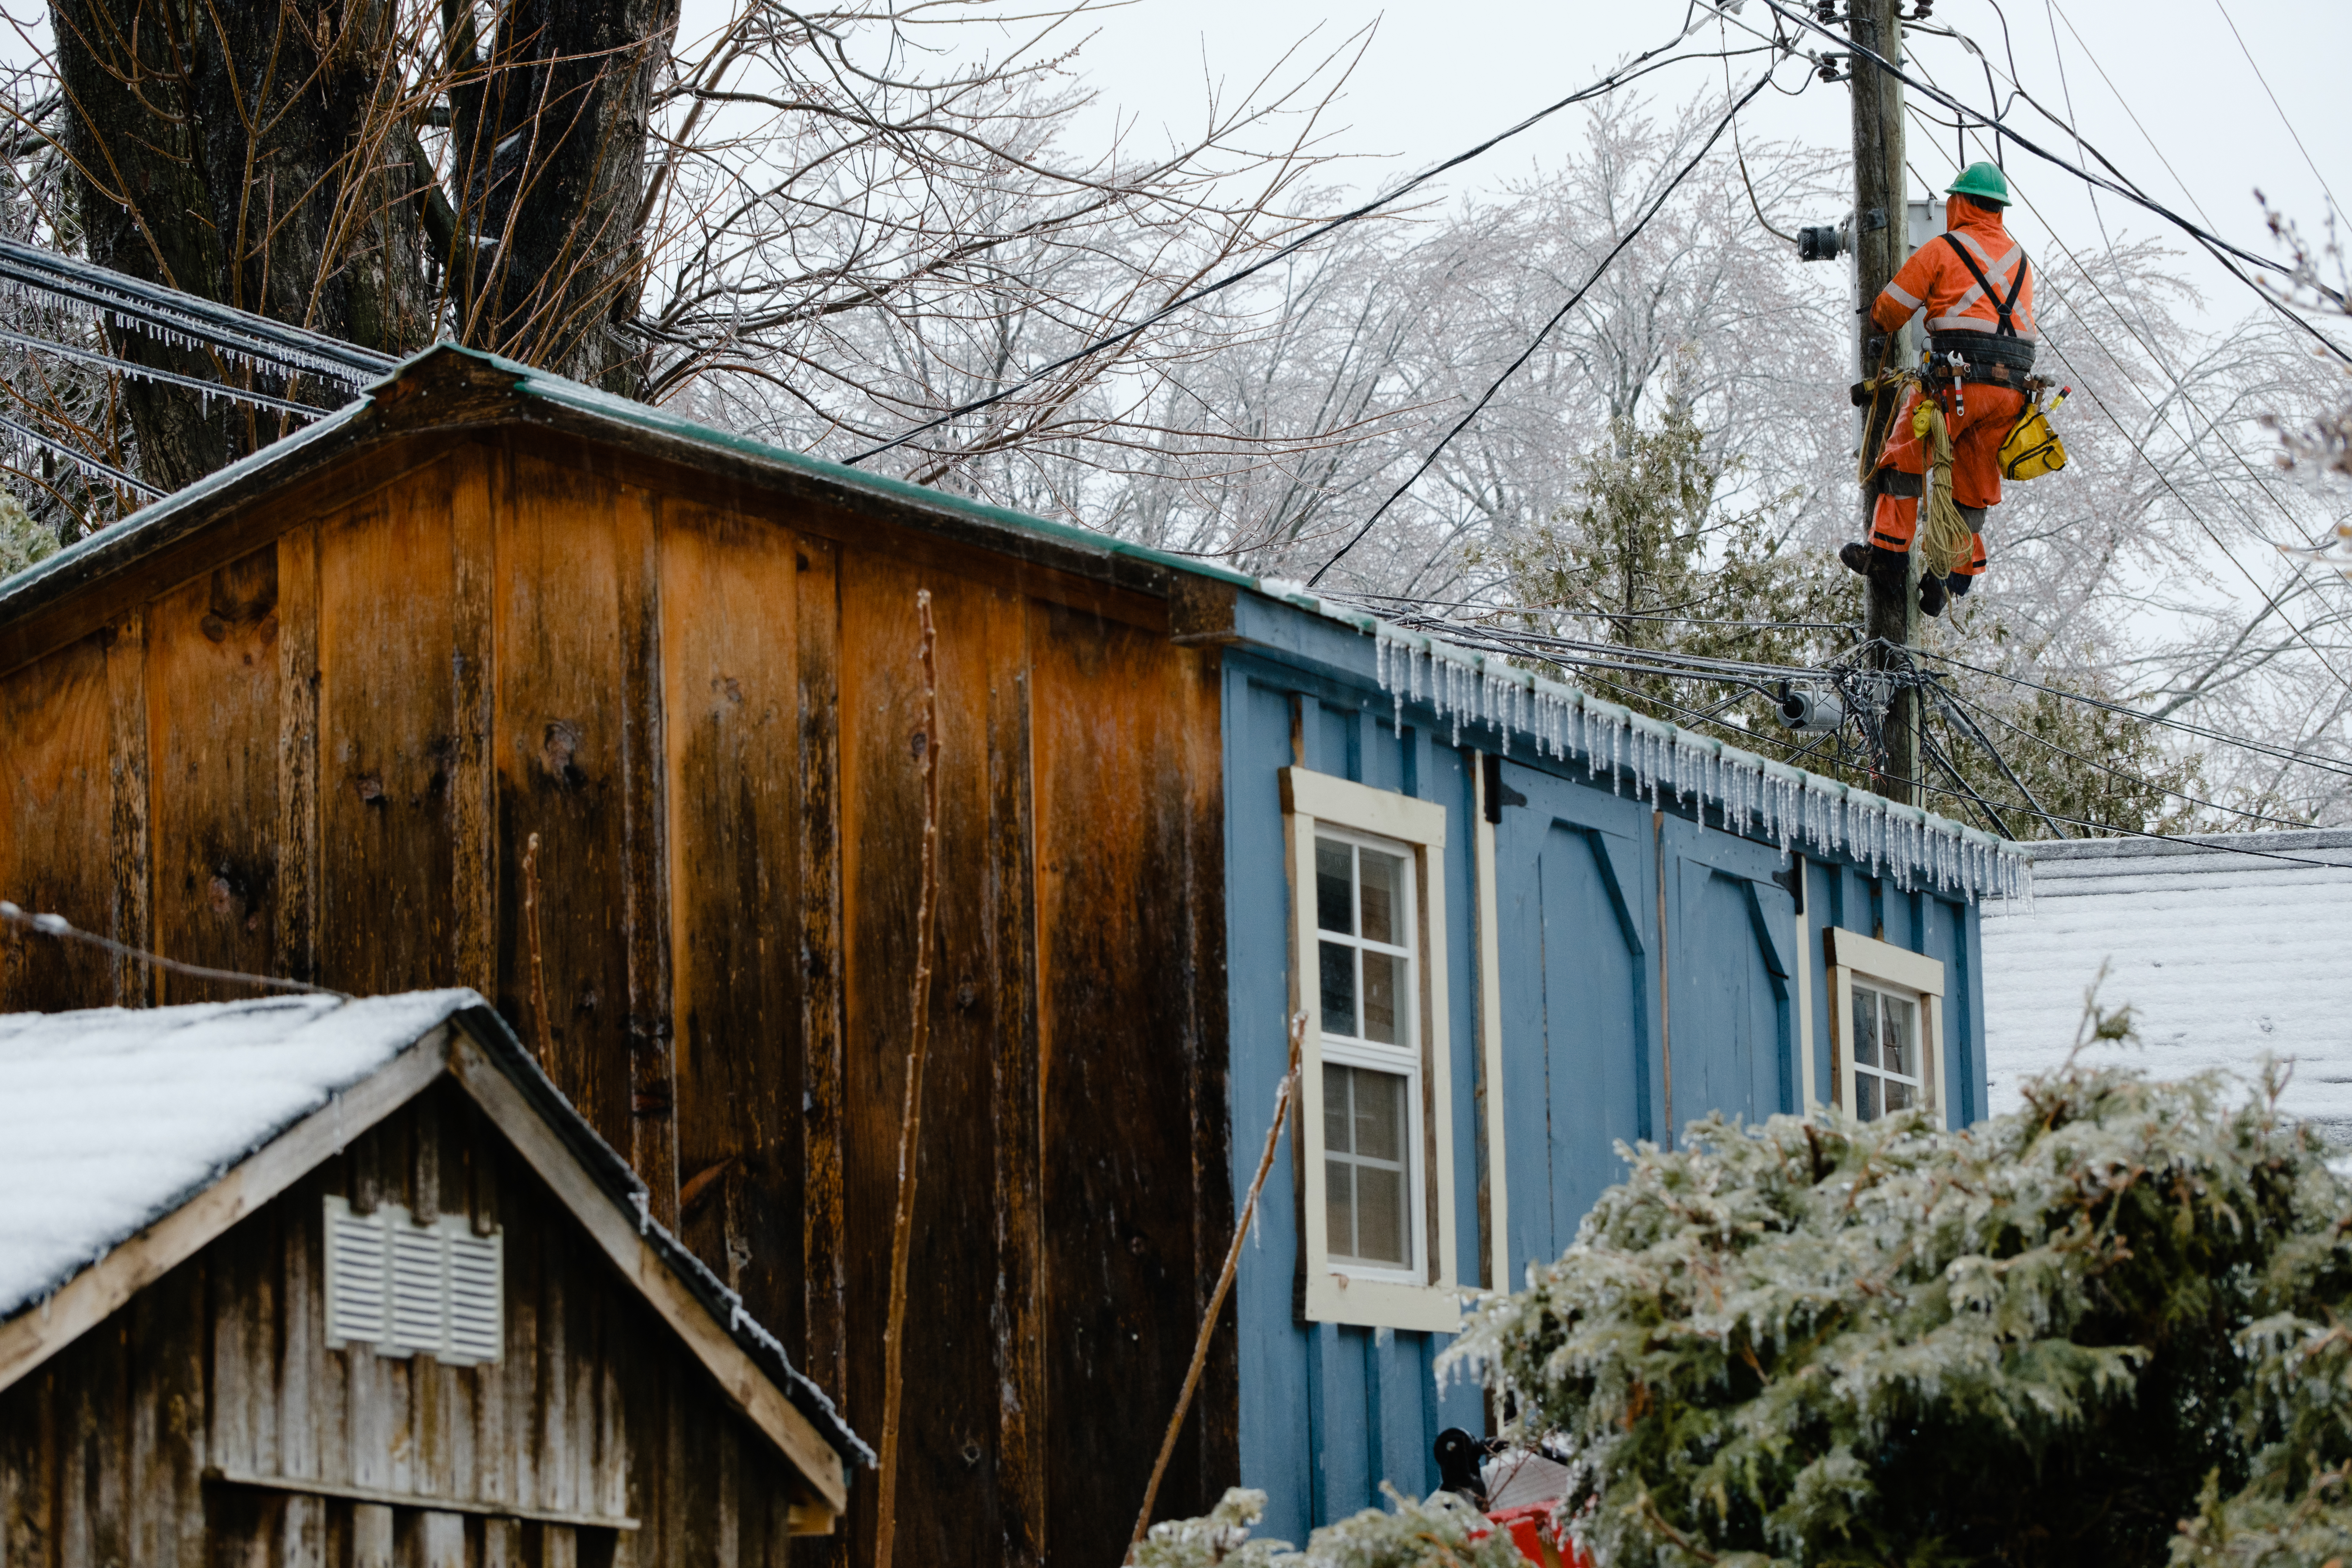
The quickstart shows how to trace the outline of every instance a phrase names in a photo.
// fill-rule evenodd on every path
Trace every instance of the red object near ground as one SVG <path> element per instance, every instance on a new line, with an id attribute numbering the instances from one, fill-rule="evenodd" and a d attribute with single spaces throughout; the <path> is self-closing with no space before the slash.
<path id="1" fill-rule="evenodd" d="M 1551 1527 L 1552 1503 L 1530 1504 L 1488 1514 L 1489 1521 L 1505 1529 L 1526 1559 L 1545 1568 L 1593 1568 L 1591 1561 L 1561 1530 Z"/>

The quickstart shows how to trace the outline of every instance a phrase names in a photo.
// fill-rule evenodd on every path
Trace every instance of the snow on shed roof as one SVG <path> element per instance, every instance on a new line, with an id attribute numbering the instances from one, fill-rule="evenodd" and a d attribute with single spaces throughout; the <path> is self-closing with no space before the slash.
<path id="1" fill-rule="evenodd" d="M 366 1078 L 453 1014 L 482 1004 L 471 990 L 446 990 L 346 1001 L 328 995 L 132 1010 L 110 1008 L 54 1014 L 0 1015 L 0 1320 L 12 1315 L 217 1180 L 226 1171 L 343 1089 Z"/>
<path id="2" fill-rule="evenodd" d="M 872 1466 L 876 1457 L 770 1331 L 743 1310 L 740 1297 L 648 1212 L 645 1184 L 571 1105 L 478 992 L 452 989 L 353 999 L 320 995 L 152 1008 L 0 1015 L 0 1326 L 67 1287 L 121 1244 L 182 1208 L 247 1159 L 385 1068 L 442 1024 L 455 1021 L 478 1044 L 692 1297 L 844 1460 Z"/>
<path id="3" fill-rule="evenodd" d="M 2352 972 L 2342 964 L 2343 933 L 2352 926 L 2352 830 L 2223 834 L 2192 840 L 2106 840 L 2036 846 L 2032 910 L 1987 919 L 1982 924 L 1988 1064 L 1993 1110 L 2015 1109 L 2021 1079 L 2061 1065 L 2074 1040 L 2087 990 L 2106 963 L 2100 1003 L 2134 1008 L 2143 1046 L 2100 1046 L 2101 1057 L 2172 1078 L 2216 1068 L 2252 1079 L 2265 1053 L 2294 1062 L 2282 1108 L 2319 1126 L 2335 1143 L 2352 1143 Z"/>

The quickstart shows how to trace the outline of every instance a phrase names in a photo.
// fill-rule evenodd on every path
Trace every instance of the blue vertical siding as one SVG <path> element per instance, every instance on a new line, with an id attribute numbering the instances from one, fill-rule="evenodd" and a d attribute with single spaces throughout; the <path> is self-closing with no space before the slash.
<path id="1" fill-rule="evenodd" d="M 1236 1194 L 1246 1192 L 1286 1059 L 1290 911 L 1277 773 L 1291 763 L 1442 804 L 1449 814 L 1444 879 L 1458 1278 L 1478 1283 L 1476 966 L 1469 840 L 1474 796 L 1470 763 L 1462 752 L 1407 725 L 1400 735 L 1372 695 L 1237 655 L 1225 662 L 1229 994 L 1232 1000 L 1232 1177 Z M 1269 1510 L 1259 1534 L 1301 1542 L 1310 1527 L 1376 1504 L 1383 1479 L 1418 1496 L 1437 1485 L 1432 1450 L 1438 1430 L 1484 1422 L 1481 1394 L 1463 1384 L 1439 1391 L 1433 1363 L 1444 1336 L 1299 1322 L 1294 1310 L 1298 1273 L 1298 1192 L 1286 1131 L 1235 1288 L 1240 1340 L 1241 1466 L 1244 1482 L 1269 1492 Z"/>
<path id="2" fill-rule="evenodd" d="M 1507 1287 L 1522 1283 L 1528 1263 L 1556 1258 L 1572 1240 L 1581 1215 L 1622 1171 L 1614 1145 L 1658 1137 L 1665 1081 L 1657 1043 L 1660 1015 L 1655 853 L 1651 806 L 1591 784 L 1506 762 L 1501 770 L 1504 787 L 1526 800 L 1505 808 L 1496 832 L 1508 1238 Z"/>
<path id="3" fill-rule="evenodd" d="M 1967 903 L 1903 888 L 1853 866 L 1814 859 L 1797 879 L 1780 847 L 1728 833 L 1669 801 L 1663 810 L 1573 763 L 1524 762 L 1525 743 L 1499 769 L 1506 804 L 1495 830 L 1502 1068 L 1503 1183 L 1507 1199 L 1506 1288 L 1568 1247 L 1594 1200 L 1623 1173 L 1617 1144 L 1673 1140 L 1680 1124 L 1717 1108 L 1752 1121 L 1830 1097 L 1832 1057 L 1822 931 L 1855 930 L 1942 960 L 1947 969 L 1945 1092 L 1956 1122 L 1984 1113 L 1978 912 Z M 1277 772 L 1293 763 L 1444 805 L 1449 831 L 1444 863 L 1458 1279 L 1486 1285 L 1479 1183 L 1487 1162 L 1479 1087 L 1475 748 L 1497 737 L 1413 722 L 1374 681 L 1370 641 L 1315 616 L 1260 605 L 1250 645 L 1227 650 L 1223 676 L 1233 1190 L 1246 1190 L 1286 1058 L 1291 919 Z M 1483 1399 L 1475 1388 L 1433 1378 L 1445 1336 L 1303 1323 L 1298 1317 L 1299 1198 L 1286 1131 L 1237 1280 L 1241 1480 L 1269 1493 L 1264 1535 L 1300 1542 L 1310 1529 L 1378 1502 L 1382 1481 L 1418 1495 L 1436 1486 L 1431 1447 L 1443 1426 L 1483 1427 Z M 1808 1021 L 1814 1079 L 1801 1082 Z"/>

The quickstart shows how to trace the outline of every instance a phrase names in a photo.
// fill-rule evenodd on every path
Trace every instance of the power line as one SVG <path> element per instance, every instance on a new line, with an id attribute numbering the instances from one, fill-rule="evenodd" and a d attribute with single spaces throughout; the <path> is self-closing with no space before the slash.
<path id="1" fill-rule="evenodd" d="M 1987 706 L 1946 689 L 1945 700 L 1970 709 L 2020 736 L 2058 754 L 2129 784 L 2146 787 L 2200 807 L 2284 827 L 2301 828 L 2310 825 L 2206 800 L 2126 770 L 2095 760 L 2015 723 Z"/>
<path id="2" fill-rule="evenodd" d="M 264 988 L 333 996 L 347 1001 L 354 999 L 348 994 L 303 982 L 195 965 L 161 956 L 99 934 L 76 928 L 62 916 L 55 913 L 28 913 L 11 901 L 0 900 L 0 922 L 16 924 L 62 941 L 74 942 L 95 947 L 150 967 L 194 978 L 249 984 Z"/>
<path id="3" fill-rule="evenodd" d="M 1479 156 L 1561 110 L 1684 60 L 1717 58 L 1719 52 L 1655 58 L 1682 43 L 1699 24 L 1695 16 L 1675 37 L 1631 59 L 1591 84 L 1544 108 L 1478 144 L 1425 170 L 1376 198 L 1317 226 L 1266 256 L 1212 283 L 1180 295 L 1145 317 L 1125 323 L 988 395 L 964 403 L 908 429 L 895 437 L 843 459 L 851 467 L 891 450 L 932 429 L 1008 399 L 1059 370 L 1130 339 L 1190 305 L 1231 288 L 1280 262 L 1335 230 L 1373 215 L 1440 175 Z M 1744 55 L 1768 51 L 1761 47 L 1720 53 Z"/>
<path id="4" fill-rule="evenodd" d="M 1496 616 L 1563 615 L 1613 621 L 1631 620 L 1736 628 L 1852 631 L 1862 629 L 1862 622 L 1835 622 L 1717 619 L 1657 613 L 1603 610 L 1576 610 L 1558 605 L 1493 605 L 1478 601 L 1447 601 L 1352 590 L 1334 592 L 1328 597 L 1363 601 L 1369 604 L 1390 603 L 1456 609 L 1468 609 Z"/>
<path id="5" fill-rule="evenodd" d="M 2263 850 L 2242 845 L 2212 842 L 2213 835 L 2203 837 L 2162 833 L 2071 816 L 2063 814 L 2052 814 L 2053 821 L 2121 837 L 2135 837 L 2183 845 L 2195 848 L 2236 854 L 2318 868 L 2352 869 L 2352 862 L 2328 862 L 2279 851 Z M 1907 781 L 1911 787 L 1953 798 L 1966 798 L 1958 792 L 1916 779 Z"/>
<path id="6" fill-rule="evenodd" d="M 1613 245 L 1590 275 L 1464 416 L 1430 451 L 1412 475 L 1380 505 L 1360 529 L 1307 580 L 1310 589 L 1368 534 L 1378 520 L 1423 476 L 1455 437 L 1467 427 L 1606 272 L 1616 258 L 1646 227 L 1691 173 L 1695 171 L 1739 111 L 1770 82 L 1777 61 L 1732 105 L 1691 160 L 1678 172 L 1638 221 Z"/>
<path id="7" fill-rule="evenodd" d="M 1950 655 L 1916 647 L 1911 653 L 2005 682 L 2108 711 L 2137 721 L 2158 725 L 2218 743 L 2234 746 L 2277 760 L 2305 765 L 2352 779 L 2352 767 L 2332 759 L 2255 741 L 2175 719 L 2147 714 L 2126 704 L 2092 697 L 1969 662 Z"/>
<path id="8" fill-rule="evenodd" d="M 64 458 L 89 475 L 128 489 L 150 500 L 163 499 L 165 492 L 72 447 L 6 415 L 0 415 L 0 429 L 5 429 Z"/>
<path id="9" fill-rule="evenodd" d="M 2321 186 L 2330 204 L 2341 211 L 2341 206 L 2271 86 L 2222 0 L 2214 0 L 2217 7 L 2280 118 Z"/>
<path id="10" fill-rule="evenodd" d="M 175 385 L 205 395 L 310 418 L 319 418 L 333 410 L 300 404 L 220 383 L 207 381 L 163 369 L 143 365 L 92 350 L 76 347 L 6 330 L 0 330 L 0 342 L 79 362 L 132 377 Z"/>
<path id="11" fill-rule="evenodd" d="M 1591 672 L 1599 682 L 1619 691 L 1632 690 L 1600 672 L 1738 685 L 1769 697 L 1763 682 L 1773 679 L 1836 679 L 1842 671 L 1833 668 L 1770 665 L 1563 638 L 1514 629 L 1466 626 L 1438 617 L 1391 612 L 1395 625 L 1440 636 L 1464 648 L 1539 659 L 1558 667 Z M 2283 761 L 2352 776 L 2352 770 L 2326 759 L 2169 719 L 2152 717 L 2129 707 L 1998 671 L 1921 647 L 1906 649 L 1986 677 L 2116 714 L 2135 722 L 2161 726 Z M 1923 686 L 1946 702 L 1963 703 L 2053 752 L 2136 784 L 2208 808 L 2254 820 L 2297 826 L 2302 825 L 2203 799 L 2089 758 L 2016 725 L 1982 704 L 1961 699 L 1932 676 L 1908 683 Z M 1965 725 L 2033 811 L 2053 824 L 2075 821 L 2044 809 L 1975 722 L 1956 710 L 1950 714 Z M 1714 717 L 1649 692 L 1642 698 L 1700 722 L 1720 722 Z M 1741 734 L 1789 747 L 1793 743 L 1742 728 Z M 1393 603 L 1411 603 L 1390 595 L 1377 596 Z"/>
<path id="12" fill-rule="evenodd" d="M 2013 83 L 2021 96 L 2074 139 L 2116 177 L 2113 180 L 2093 174 L 2016 132 L 1996 117 L 1972 108 L 1932 84 L 1919 80 L 1880 54 L 1833 30 L 1808 11 L 1793 9 L 1781 0 L 1762 0 L 1776 14 L 1818 34 L 1848 51 L 1851 58 L 1866 58 L 1878 68 L 1952 110 L 1999 127 L 1999 135 L 2099 189 L 2105 189 L 2166 219 L 2216 253 L 2223 252 L 2256 268 L 2292 276 L 2293 269 L 2274 259 L 2264 258 L 2233 245 L 2137 190 L 2111 163 L 2072 127 L 2039 103 L 2021 84 Z M 2352 354 L 2293 311 L 2285 314 L 2339 359 L 2352 364 Z M 2282 311 L 2284 306 L 2258 288 L 2255 292 Z M 2347 303 L 2342 296 L 2322 289 L 2341 307 Z M 2232 274 L 2252 286 L 2252 280 L 2231 267 Z"/>
<path id="13" fill-rule="evenodd" d="M 396 363 L 392 357 L 317 332 L 18 242 L 0 238 L 0 280 L 44 295 L 88 316 L 136 326 L 166 345 L 212 348 L 247 364 L 287 374 L 314 374 L 357 390 L 392 370 Z"/>

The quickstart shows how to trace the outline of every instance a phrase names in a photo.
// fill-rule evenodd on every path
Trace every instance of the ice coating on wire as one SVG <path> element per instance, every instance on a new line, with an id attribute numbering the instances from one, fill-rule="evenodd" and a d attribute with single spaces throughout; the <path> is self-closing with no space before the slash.
<path id="1" fill-rule="evenodd" d="M 1429 708 L 1459 745 L 1465 726 L 1488 730 L 1498 752 L 1526 743 L 1543 760 L 1583 764 L 1596 782 L 1605 770 L 1613 788 L 1662 807 L 1668 800 L 1721 811 L 1727 829 L 1775 842 L 1782 850 L 1852 858 L 1908 890 L 1916 886 L 2032 907 L 2031 862 L 2016 847 L 1973 828 L 1689 731 L 1480 653 L 1369 616 L 1350 613 L 1342 618 L 1376 639 L 1376 676 L 1392 700 L 1393 725 L 1402 735 L 1408 706 Z"/>

